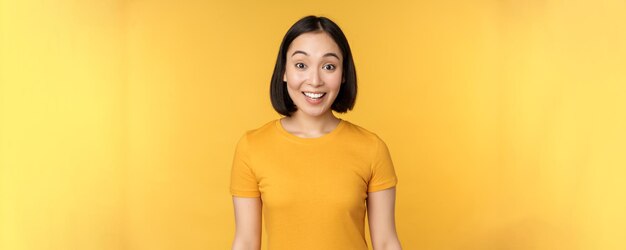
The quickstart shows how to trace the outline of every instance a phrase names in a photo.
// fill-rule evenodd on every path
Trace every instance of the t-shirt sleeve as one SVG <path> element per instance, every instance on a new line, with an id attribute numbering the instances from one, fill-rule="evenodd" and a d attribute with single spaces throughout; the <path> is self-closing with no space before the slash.
<path id="1" fill-rule="evenodd" d="M 381 139 L 377 137 L 376 149 L 374 153 L 374 157 L 372 162 L 371 169 L 372 173 L 371 178 L 368 184 L 368 188 L 367 192 L 373 192 L 395 187 L 398 181 L 397 177 L 395 173 L 394 166 L 388 149 L 385 143 Z"/>
<path id="2" fill-rule="evenodd" d="M 235 151 L 231 172 L 230 192 L 233 196 L 248 197 L 260 197 L 261 195 L 258 186 L 257 178 L 251 168 L 248 147 L 247 133 L 240 138 Z"/>

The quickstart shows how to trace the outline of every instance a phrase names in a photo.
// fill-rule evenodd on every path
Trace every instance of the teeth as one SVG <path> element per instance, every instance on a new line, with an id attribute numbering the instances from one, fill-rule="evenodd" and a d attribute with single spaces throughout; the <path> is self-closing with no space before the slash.
<path id="1" fill-rule="evenodd" d="M 325 93 L 315 93 L 307 92 L 303 92 L 307 97 L 315 99 L 321 98 Z"/>

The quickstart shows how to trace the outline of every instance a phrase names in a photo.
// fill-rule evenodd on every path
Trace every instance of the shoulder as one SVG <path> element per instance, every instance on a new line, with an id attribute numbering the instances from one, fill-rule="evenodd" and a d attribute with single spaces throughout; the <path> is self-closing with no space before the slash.
<path id="1" fill-rule="evenodd" d="M 239 140 L 239 144 L 243 144 L 247 145 L 251 143 L 253 144 L 256 142 L 261 142 L 265 140 L 269 137 L 275 136 L 276 125 L 277 119 L 265 123 L 262 125 L 256 128 L 245 131 Z"/>
<path id="2" fill-rule="evenodd" d="M 353 136 L 358 136 L 366 139 L 375 140 L 380 140 L 380 138 L 377 133 L 374 132 L 361 126 L 346 120 L 344 120 L 345 125 L 344 129 L 348 132 L 347 133 Z"/>
<path id="3" fill-rule="evenodd" d="M 378 134 L 372 131 L 354 123 L 344 120 L 345 124 L 344 133 L 345 135 L 350 137 L 350 139 L 359 142 L 366 143 L 370 145 L 375 145 L 384 144 L 383 140 L 378 136 Z"/>

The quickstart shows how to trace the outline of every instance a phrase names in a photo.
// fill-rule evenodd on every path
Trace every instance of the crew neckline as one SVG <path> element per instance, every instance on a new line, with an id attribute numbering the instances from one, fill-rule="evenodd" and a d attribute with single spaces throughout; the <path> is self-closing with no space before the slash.
<path id="1" fill-rule="evenodd" d="M 319 137 L 312 137 L 308 138 L 302 137 L 297 136 L 287 131 L 283 126 L 281 122 L 282 117 L 274 121 L 276 127 L 279 132 L 289 139 L 295 141 L 303 143 L 318 143 L 327 141 L 335 137 L 342 129 L 345 125 L 346 121 L 340 118 L 337 118 L 340 120 L 337 126 L 330 132 Z"/>

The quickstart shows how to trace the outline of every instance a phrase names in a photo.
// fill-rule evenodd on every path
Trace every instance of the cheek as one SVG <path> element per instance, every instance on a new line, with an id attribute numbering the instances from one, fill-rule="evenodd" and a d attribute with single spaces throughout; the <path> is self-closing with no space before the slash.
<path id="1" fill-rule="evenodd" d="M 302 74 L 298 74 L 298 72 L 292 72 L 288 70 L 287 69 L 286 75 L 288 88 L 289 87 L 298 89 L 300 83 L 303 81 L 303 77 Z"/>
<path id="2" fill-rule="evenodd" d="M 292 99 L 293 100 L 296 95 L 300 93 L 299 89 L 300 87 L 297 81 L 292 81 L 292 79 L 291 78 L 287 78 L 290 80 L 286 83 L 287 87 L 287 91 L 289 95 Z"/>
<path id="3" fill-rule="evenodd" d="M 338 74 L 330 74 L 324 77 L 324 81 L 328 88 L 329 88 L 332 90 L 338 91 L 340 87 L 342 79 L 342 77 L 341 73 L 336 73 Z"/>
<path id="4" fill-rule="evenodd" d="M 286 81 L 286 85 L 288 88 L 288 89 L 292 87 L 294 80 L 294 75 L 288 71 L 286 71 L 285 74 L 285 78 L 284 80 Z"/>

